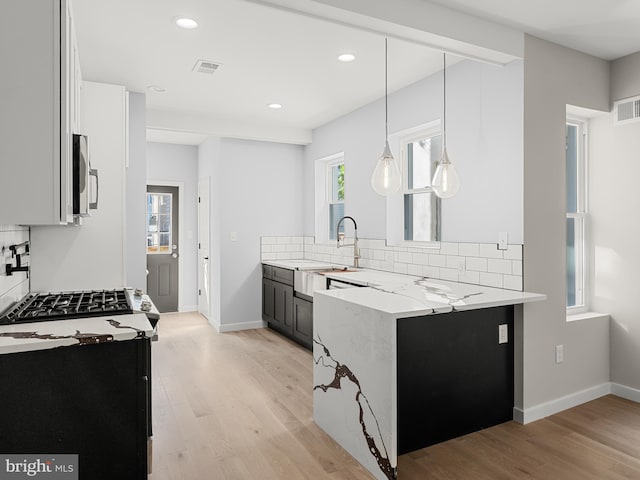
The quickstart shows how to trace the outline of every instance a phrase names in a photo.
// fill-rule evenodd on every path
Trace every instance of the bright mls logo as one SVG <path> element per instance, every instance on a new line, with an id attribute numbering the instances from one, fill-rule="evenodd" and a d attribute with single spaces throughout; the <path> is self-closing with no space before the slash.
<path id="1" fill-rule="evenodd" d="M 65 455 L 0 455 L 0 480 L 42 479 L 53 480 L 78 480 L 78 455 L 63 454 Z"/>

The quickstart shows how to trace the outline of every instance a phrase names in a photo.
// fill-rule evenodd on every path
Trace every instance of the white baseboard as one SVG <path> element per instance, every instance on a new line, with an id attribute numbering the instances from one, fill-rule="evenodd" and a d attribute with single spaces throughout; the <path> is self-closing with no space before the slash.
<path id="1" fill-rule="evenodd" d="M 607 382 L 569 395 L 522 410 L 514 407 L 513 412 L 513 416 L 514 420 L 520 423 L 525 424 L 535 421 L 604 396 L 613 392 L 611 383 Z M 636 391 L 639 395 L 640 391 Z"/>
<path id="2" fill-rule="evenodd" d="M 611 393 L 617 396 L 636 402 L 640 403 L 640 390 L 631 387 L 611 382 Z"/>
<path id="3" fill-rule="evenodd" d="M 227 324 L 221 324 L 216 327 L 219 332 L 222 333 L 228 332 L 246 330 L 251 329 L 266 328 L 266 322 L 262 321 L 254 321 L 252 322 L 246 322 Z"/>
<path id="4" fill-rule="evenodd" d="M 198 305 L 182 305 L 178 307 L 178 311 L 181 312 L 191 312 L 198 311 Z"/>

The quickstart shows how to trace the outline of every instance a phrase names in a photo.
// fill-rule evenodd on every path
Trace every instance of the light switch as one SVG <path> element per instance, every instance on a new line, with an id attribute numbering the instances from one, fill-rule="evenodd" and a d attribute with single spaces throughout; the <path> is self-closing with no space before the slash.
<path id="1" fill-rule="evenodd" d="M 237 232 L 233 231 L 231 232 L 230 233 L 230 240 L 234 242 L 237 241 Z"/>
<path id="2" fill-rule="evenodd" d="M 499 325 L 499 344 L 509 343 L 508 342 L 508 324 L 503 324 Z"/>

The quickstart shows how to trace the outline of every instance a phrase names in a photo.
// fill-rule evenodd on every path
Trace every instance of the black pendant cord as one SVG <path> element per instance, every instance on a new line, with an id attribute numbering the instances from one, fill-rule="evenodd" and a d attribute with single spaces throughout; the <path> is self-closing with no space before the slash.
<path id="1" fill-rule="evenodd" d="M 447 53 L 443 52 L 443 150 L 446 149 L 446 54 Z"/>
<path id="2" fill-rule="evenodd" d="M 385 139 L 388 143 L 388 82 L 387 78 L 388 74 L 388 40 L 385 36 Z"/>

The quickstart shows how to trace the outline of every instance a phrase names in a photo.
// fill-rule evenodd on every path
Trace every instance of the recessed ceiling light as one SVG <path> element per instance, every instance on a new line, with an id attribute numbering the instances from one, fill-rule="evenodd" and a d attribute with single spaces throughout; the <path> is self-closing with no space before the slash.
<path id="1" fill-rule="evenodd" d="M 156 85 L 150 85 L 146 87 L 147 91 L 157 93 L 162 93 L 166 92 L 166 89 L 160 86 Z"/>
<path id="2" fill-rule="evenodd" d="M 184 29 L 194 29 L 198 27 L 198 23 L 193 19 L 184 17 L 179 18 L 175 19 L 175 24 L 180 27 Z"/>
<path id="3" fill-rule="evenodd" d="M 354 61 L 355 59 L 355 55 L 349 53 L 345 53 L 338 56 L 338 60 L 345 63 Z"/>
<path id="4" fill-rule="evenodd" d="M 278 103 L 272 103 L 268 105 L 269 108 L 274 109 L 281 109 L 282 107 L 282 105 Z"/>

